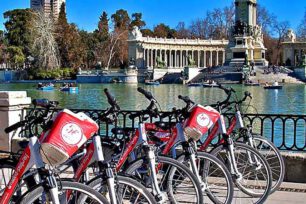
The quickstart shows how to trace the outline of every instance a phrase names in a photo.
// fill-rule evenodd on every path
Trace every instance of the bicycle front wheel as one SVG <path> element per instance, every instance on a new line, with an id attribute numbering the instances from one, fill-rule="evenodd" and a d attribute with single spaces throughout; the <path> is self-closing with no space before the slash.
<path id="1" fill-rule="evenodd" d="M 200 184 L 196 177 L 194 175 L 186 166 L 179 162 L 171 158 L 160 156 L 157 159 L 156 167 L 158 183 L 160 190 L 167 195 L 167 199 L 166 203 L 190 203 L 203 204 L 203 196 Z M 138 159 L 133 163 L 128 166 L 125 173 L 133 175 L 137 178 L 141 179 L 146 187 L 151 189 L 153 194 L 154 194 L 152 189 L 154 184 L 151 182 L 152 180 L 150 176 L 151 174 L 146 159 Z"/>
<path id="2" fill-rule="evenodd" d="M 140 183 L 130 178 L 122 176 L 116 176 L 115 179 L 115 187 L 117 202 L 115 202 L 119 204 L 130 203 L 152 204 L 156 203 L 155 199 L 151 193 Z M 96 177 L 98 178 L 93 179 L 88 185 L 94 189 L 95 190 L 103 194 L 107 194 L 108 188 L 105 180 L 104 180 L 100 177 Z"/>
<path id="3" fill-rule="evenodd" d="M 234 195 L 233 202 L 254 203 L 258 204 L 264 202 L 267 198 L 269 196 L 272 185 L 272 176 L 270 168 L 267 162 L 264 158 L 258 151 L 251 147 L 245 144 L 239 143 L 234 143 L 234 155 L 236 166 L 241 177 L 239 179 L 233 172 L 233 179 L 237 187 L 241 191 L 236 191 Z M 219 159 L 226 164 L 230 171 L 234 171 L 232 170 L 233 165 L 229 156 L 228 147 L 221 145 L 212 150 L 211 154 L 215 155 Z M 236 201 L 240 199 L 242 201 Z"/>
<path id="4" fill-rule="evenodd" d="M 103 197 L 100 193 L 85 185 L 80 183 L 75 182 L 61 181 L 62 182 L 58 182 L 59 190 L 58 196 L 61 204 L 63 203 L 68 204 L 73 204 L 77 203 L 78 204 L 109 204 L 109 203 L 106 198 Z M 25 195 L 23 197 L 20 202 L 20 204 L 45 203 L 45 204 L 49 203 L 53 203 L 51 197 L 49 193 L 45 191 L 43 186 L 38 186 Z M 66 196 L 69 195 L 69 197 Z"/>

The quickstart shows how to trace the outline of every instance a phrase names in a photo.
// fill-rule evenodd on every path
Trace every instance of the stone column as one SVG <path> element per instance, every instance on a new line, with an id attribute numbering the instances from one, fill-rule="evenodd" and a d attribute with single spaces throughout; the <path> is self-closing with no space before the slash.
<path id="1" fill-rule="evenodd" d="M 225 50 L 223 50 L 222 53 L 222 65 L 224 65 L 225 61 Z"/>
<path id="2" fill-rule="evenodd" d="M 206 58 L 206 50 L 204 50 L 204 55 L 203 53 L 204 57 L 203 55 L 204 59 L 203 61 L 204 63 L 204 67 L 207 67 Z"/>
<path id="3" fill-rule="evenodd" d="M 216 66 L 220 65 L 219 64 L 219 51 L 217 49 L 216 54 Z"/>
<path id="4" fill-rule="evenodd" d="M 177 62 L 176 53 L 177 55 L 176 50 L 174 50 L 174 61 L 173 65 L 174 63 L 173 67 L 177 67 Z"/>
<path id="5" fill-rule="evenodd" d="M 200 66 L 200 61 L 201 63 L 200 56 L 200 50 L 196 51 L 198 52 L 198 59 L 197 57 L 198 63 L 198 69 Z"/>
<path id="6" fill-rule="evenodd" d="M 180 50 L 180 67 L 183 67 L 182 62 L 183 62 L 182 59 L 182 50 Z"/>
<path id="7" fill-rule="evenodd" d="M 0 150 L 5 151 L 12 151 L 16 152 L 17 145 L 14 150 L 10 139 L 14 138 L 18 139 L 18 135 L 20 131 L 21 130 L 14 131 L 8 134 L 7 135 L 4 131 L 5 128 L 14 124 L 22 120 L 25 115 L 26 112 L 25 112 L 24 108 L 28 107 L 31 103 L 31 98 L 26 96 L 28 94 L 24 91 L 1 91 L 0 94 L 0 120 L 1 118 L 0 127 Z"/>
<path id="8" fill-rule="evenodd" d="M 212 50 L 210 50 L 210 54 L 209 63 L 210 68 L 211 67 L 213 62 L 212 57 L 212 53 L 213 55 Z"/>
<path id="9" fill-rule="evenodd" d="M 150 59 L 151 63 L 150 67 L 153 68 L 154 67 L 153 60 L 153 49 L 151 49 L 151 54 L 150 52 L 151 56 L 151 61 Z"/>

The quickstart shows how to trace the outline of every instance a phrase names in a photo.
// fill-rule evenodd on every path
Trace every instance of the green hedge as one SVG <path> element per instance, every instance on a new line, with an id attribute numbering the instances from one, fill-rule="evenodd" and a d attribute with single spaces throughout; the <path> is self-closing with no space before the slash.
<path id="1" fill-rule="evenodd" d="M 74 79 L 76 76 L 77 71 L 75 69 L 69 68 L 60 68 L 58 69 L 49 70 L 39 69 L 33 69 L 29 71 L 29 78 L 30 80 L 35 79 Z"/>

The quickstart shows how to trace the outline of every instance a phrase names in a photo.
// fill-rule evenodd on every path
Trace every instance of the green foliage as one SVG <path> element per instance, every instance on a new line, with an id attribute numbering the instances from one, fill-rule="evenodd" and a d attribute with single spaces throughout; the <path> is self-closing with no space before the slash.
<path id="1" fill-rule="evenodd" d="M 109 33 L 109 27 L 108 22 L 109 20 L 106 12 L 104 11 L 101 16 L 100 16 L 98 25 L 98 29 L 94 31 L 95 35 L 96 38 L 100 41 L 104 41 L 108 39 Z"/>
<path id="2" fill-rule="evenodd" d="M 24 55 L 21 47 L 13 46 L 9 46 L 6 51 L 7 52 L 9 57 L 9 61 L 15 68 L 20 67 L 22 67 L 25 61 L 25 57 Z"/>
<path id="3" fill-rule="evenodd" d="M 63 68 L 59 69 L 48 70 L 42 69 L 31 69 L 29 72 L 29 79 L 60 79 L 75 78 L 76 74 L 76 70 L 75 69 L 67 68 Z"/>
<path id="4" fill-rule="evenodd" d="M 83 63 L 83 59 L 86 54 L 85 47 L 84 43 L 83 43 L 77 27 L 75 24 L 68 24 L 65 9 L 65 4 L 62 4 L 57 24 L 56 25 L 56 41 L 59 49 L 61 65 L 65 67 L 71 67 L 75 68 L 81 66 Z"/>
<path id="5" fill-rule="evenodd" d="M 154 34 L 156 37 L 167 38 L 174 38 L 175 36 L 176 31 L 173 29 L 172 29 L 168 26 L 162 23 L 154 27 Z"/>
<path id="6" fill-rule="evenodd" d="M 123 9 L 119 9 L 121 10 L 117 10 L 116 13 L 111 16 L 111 18 L 114 24 L 114 28 L 116 29 L 120 29 L 120 30 L 124 29 L 124 30 L 129 28 L 130 24 L 130 20 L 131 21 L 127 11 Z"/>
<path id="7" fill-rule="evenodd" d="M 132 16 L 132 20 L 130 25 L 131 29 L 133 26 L 136 26 L 140 28 L 140 29 L 146 25 L 145 21 L 142 20 L 142 13 L 133 13 Z"/>
<path id="8" fill-rule="evenodd" d="M 4 24 L 7 32 L 6 33 L 6 37 L 8 41 L 9 46 L 16 46 L 22 48 L 23 52 L 27 55 L 29 55 L 29 48 L 32 40 L 31 37 L 31 23 L 32 17 L 33 17 L 30 9 L 16 9 L 14 10 L 8 11 L 3 14 L 5 19 L 7 20 Z"/>

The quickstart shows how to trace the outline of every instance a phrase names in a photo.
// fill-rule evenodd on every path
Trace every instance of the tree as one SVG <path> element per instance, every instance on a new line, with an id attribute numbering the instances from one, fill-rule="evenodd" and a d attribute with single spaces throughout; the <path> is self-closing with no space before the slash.
<path id="1" fill-rule="evenodd" d="M 305 10 L 304 17 L 301 22 L 299 26 L 298 27 L 297 34 L 299 39 L 302 40 L 306 40 L 306 8 Z"/>
<path id="2" fill-rule="evenodd" d="M 282 57 L 280 56 L 282 55 L 281 44 L 283 42 L 289 28 L 290 28 L 290 24 L 288 21 L 284 21 L 280 22 L 276 21 L 275 20 L 273 28 L 275 35 L 278 38 L 274 40 L 276 41 L 276 47 L 270 49 L 274 50 L 273 51 L 274 57 L 272 60 L 273 63 L 274 61 L 274 64 L 280 64 L 281 62 Z"/>
<path id="3" fill-rule="evenodd" d="M 148 29 L 142 29 L 141 32 L 144 37 L 154 37 L 154 32 L 150 29 L 146 28 Z"/>
<path id="4" fill-rule="evenodd" d="M 96 55 L 97 43 L 98 45 L 99 41 L 96 37 L 96 35 L 95 33 L 91 33 L 83 30 L 79 32 L 79 34 L 81 38 L 81 40 L 84 45 L 86 54 L 85 54 L 84 58 L 84 62 L 87 66 L 89 68 L 94 67 L 94 66 L 96 63 L 97 58 Z"/>
<path id="5" fill-rule="evenodd" d="M 86 57 L 85 46 L 82 42 L 82 40 L 77 27 L 75 24 L 69 24 L 67 20 L 65 9 L 65 4 L 63 3 L 60 10 L 58 21 L 56 25 L 56 41 L 58 45 L 60 56 L 61 61 L 61 65 L 64 67 L 71 67 L 75 68 L 83 64 L 83 61 Z"/>
<path id="6" fill-rule="evenodd" d="M 8 60 L 12 67 L 13 68 L 18 68 L 23 67 L 25 60 L 25 56 L 22 51 L 22 49 L 21 47 L 13 46 L 9 46 L 6 51 L 8 54 Z"/>
<path id="7" fill-rule="evenodd" d="M 156 37 L 165 38 L 174 38 L 175 36 L 176 31 L 173 29 L 172 29 L 168 26 L 162 23 L 154 27 L 154 34 Z"/>
<path id="8" fill-rule="evenodd" d="M 114 27 L 115 29 L 124 30 L 130 29 L 129 28 L 130 24 L 130 20 L 131 21 L 127 11 L 122 9 L 118 10 L 117 9 L 116 13 L 111 16 L 112 21 L 113 21 Z"/>
<path id="9" fill-rule="evenodd" d="M 130 26 L 132 29 L 134 25 L 135 26 L 136 26 L 140 28 L 140 29 L 144 27 L 145 26 L 146 26 L 145 20 L 144 22 L 142 19 L 142 13 L 133 13 L 132 16 L 132 20 Z"/>
<path id="10" fill-rule="evenodd" d="M 54 24 L 53 19 L 49 16 L 45 15 L 43 12 L 39 11 L 34 14 L 32 36 L 33 34 L 34 42 L 32 48 L 32 52 L 35 56 L 37 59 L 37 64 L 39 68 L 49 69 L 58 68 L 59 68 L 60 64 L 59 59 L 59 54 L 57 44 L 54 37 Z"/>
<path id="11" fill-rule="evenodd" d="M 14 9 L 16 10 L 7 11 L 3 14 L 6 21 L 4 24 L 7 31 L 5 35 L 7 39 L 9 46 L 11 46 L 20 47 L 25 55 L 29 55 L 30 53 L 30 47 L 32 40 L 31 35 L 32 17 L 33 19 L 32 13 L 30 9 Z"/>
<path id="12" fill-rule="evenodd" d="M 176 33 L 175 37 L 180 39 L 184 38 L 188 38 L 190 37 L 190 33 L 188 29 L 186 27 L 184 22 L 179 22 L 177 26 L 176 27 Z"/>
<path id="13" fill-rule="evenodd" d="M 109 20 L 106 12 L 104 11 L 101 16 L 100 16 L 98 25 L 98 29 L 96 30 L 95 31 L 96 36 L 99 41 L 103 41 L 107 40 L 109 33 L 109 27 L 108 22 Z"/>
<path id="14" fill-rule="evenodd" d="M 270 35 L 273 31 L 273 27 L 275 23 L 276 19 L 276 16 L 275 16 L 269 12 L 266 8 L 258 4 L 257 9 L 257 24 L 261 25 L 263 34 L 266 35 Z"/>

